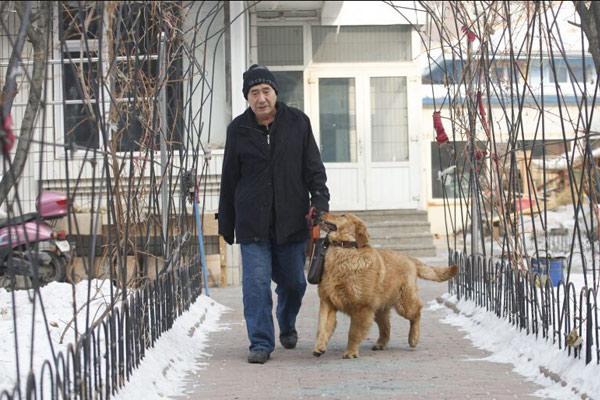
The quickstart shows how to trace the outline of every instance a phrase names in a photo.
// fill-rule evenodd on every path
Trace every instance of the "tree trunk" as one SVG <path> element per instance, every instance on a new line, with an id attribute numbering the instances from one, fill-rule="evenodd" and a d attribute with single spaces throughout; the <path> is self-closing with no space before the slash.
<path id="1" fill-rule="evenodd" d="M 30 20 L 34 22 L 37 18 L 37 27 L 25 19 L 25 3 L 16 1 L 16 8 L 22 23 L 27 23 L 27 36 L 33 47 L 33 64 L 28 101 L 21 124 L 18 142 L 14 157 L 7 171 L 5 171 L 0 182 L 0 206 L 4 203 L 11 189 L 17 185 L 28 157 L 35 127 L 35 122 L 40 108 L 46 68 L 46 46 L 45 39 L 50 37 L 48 29 L 51 23 L 52 7 L 52 2 L 38 2 L 38 15 L 32 15 Z"/>
<path id="2" fill-rule="evenodd" d="M 589 9 L 586 5 L 586 1 L 574 1 L 576 10 L 580 17 L 581 21 L 581 26 L 587 38 L 589 45 L 589 52 L 591 53 L 596 69 L 597 76 L 600 76 L 600 43 L 599 39 L 600 33 L 600 4 L 593 1 L 589 3 Z"/>
<path id="3" fill-rule="evenodd" d="M 27 27 L 30 23 L 31 6 L 31 2 L 27 2 L 23 8 L 22 4 L 16 5 L 21 7 L 20 15 L 21 23 L 14 46 L 12 50 L 7 69 L 5 79 L 5 84 L 2 91 L 2 118 L 5 118 L 11 111 L 13 101 L 16 94 L 16 76 L 19 62 L 22 58 L 22 53 L 27 32 Z M 0 12 L 4 12 L 7 2 L 5 2 Z"/>

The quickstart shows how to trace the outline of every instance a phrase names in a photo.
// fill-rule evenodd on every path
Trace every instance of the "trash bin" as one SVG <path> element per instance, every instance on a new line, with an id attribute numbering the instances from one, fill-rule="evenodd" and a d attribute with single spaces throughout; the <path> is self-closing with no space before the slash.
<path id="1" fill-rule="evenodd" d="M 548 257 L 547 259 L 544 257 L 537 258 L 531 257 L 531 265 L 533 273 L 539 274 L 541 279 L 541 285 L 544 286 L 548 276 L 550 276 L 553 286 L 557 287 L 560 281 L 564 281 L 564 267 L 565 257 Z"/>

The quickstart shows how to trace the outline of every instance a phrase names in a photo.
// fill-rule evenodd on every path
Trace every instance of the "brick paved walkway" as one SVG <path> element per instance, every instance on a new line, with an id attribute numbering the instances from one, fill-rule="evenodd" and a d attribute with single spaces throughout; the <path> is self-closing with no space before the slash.
<path id="1" fill-rule="evenodd" d="M 458 399 L 471 398 L 484 399 L 533 398 L 532 393 L 540 387 L 511 371 L 511 365 L 476 360 L 490 354 L 472 346 L 455 327 L 439 322 L 445 311 L 429 311 L 427 303 L 447 291 L 447 284 L 419 280 L 420 296 L 425 305 L 422 315 L 420 344 L 413 350 L 407 344 L 408 322 L 395 313 L 392 318 L 392 338 L 386 351 L 373 351 L 369 349 L 378 337 L 375 324 L 361 347 L 361 358 L 346 361 L 341 358 L 345 348 L 349 322 L 348 316 L 338 314 L 338 325 L 326 353 L 318 359 L 312 356 L 317 321 L 318 297 L 315 285 L 309 285 L 297 324 L 300 339 L 296 350 L 285 350 L 278 343 L 270 361 L 263 365 L 247 364 L 246 359 L 248 345 L 242 311 L 241 288 L 211 289 L 211 297 L 230 308 L 230 312 L 223 314 L 221 322 L 228 324 L 230 329 L 212 334 L 209 345 L 206 350 L 210 357 L 199 359 L 199 368 L 189 376 L 185 396 L 178 399 L 207 400 L 230 399 L 401 399 Z"/>

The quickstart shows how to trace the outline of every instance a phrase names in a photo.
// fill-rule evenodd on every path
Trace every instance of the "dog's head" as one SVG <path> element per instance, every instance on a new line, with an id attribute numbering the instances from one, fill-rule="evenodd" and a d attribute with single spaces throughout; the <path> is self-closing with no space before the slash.
<path id="1" fill-rule="evenodd" d="M 352 214 L 348 213 L 337 215 L 329 213 L 322 213 L 320 217 L 319 224 L 322 229 L 327 232 L 330 240 L 333 241 L 338 241 L 357 242 L 359 248 L 369 245 L 369 235 L 365 223 L 359 218 Z"/>

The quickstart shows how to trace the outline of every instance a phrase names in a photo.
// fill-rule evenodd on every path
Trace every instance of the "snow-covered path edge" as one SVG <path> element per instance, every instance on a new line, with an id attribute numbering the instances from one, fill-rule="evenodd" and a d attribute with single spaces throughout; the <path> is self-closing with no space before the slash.
<path id="1" fill-rule="evenodd" d="M 220 331 L 228 328 L 219 324 L 220 317 L 227 308 L 202 294 L 189 309 L 175 320 L 172 328 L 163 333 L 152 348 L 147 349 L 146 354 L 139 367 L 135 369 L 130 379 L 119 391 L 114 398 L 123 400 L 130 399 L 144 399 L 167 398 L 182 395 L 185 388 L 184 378 L 191 372 L 199 368 L 199 358 L 211 356 L 204 352 L 210 333 Z"/>
<path id="2" fill-rule="evenodd" d="M 584 360 L 576 359 L 543 338 L 520 331 L 506 320 L 500 319 L 494 314 L 478 306 L 474 302 L 462 300 L 458 301 L 455 295 L 446 294 L 430 302 L 428 310 L 442 310 L 446 315 L 439 321 L 457 327 L 476 348 L 488 351 L 492 354 L 482 360 L 512 364 L 515 372 L 544 387 L 533 394 L 544 398 L 563 399 L 579 399 L 583 398 L 600 399 L 600 366 L 593 362 L 586 366 Z"/>

